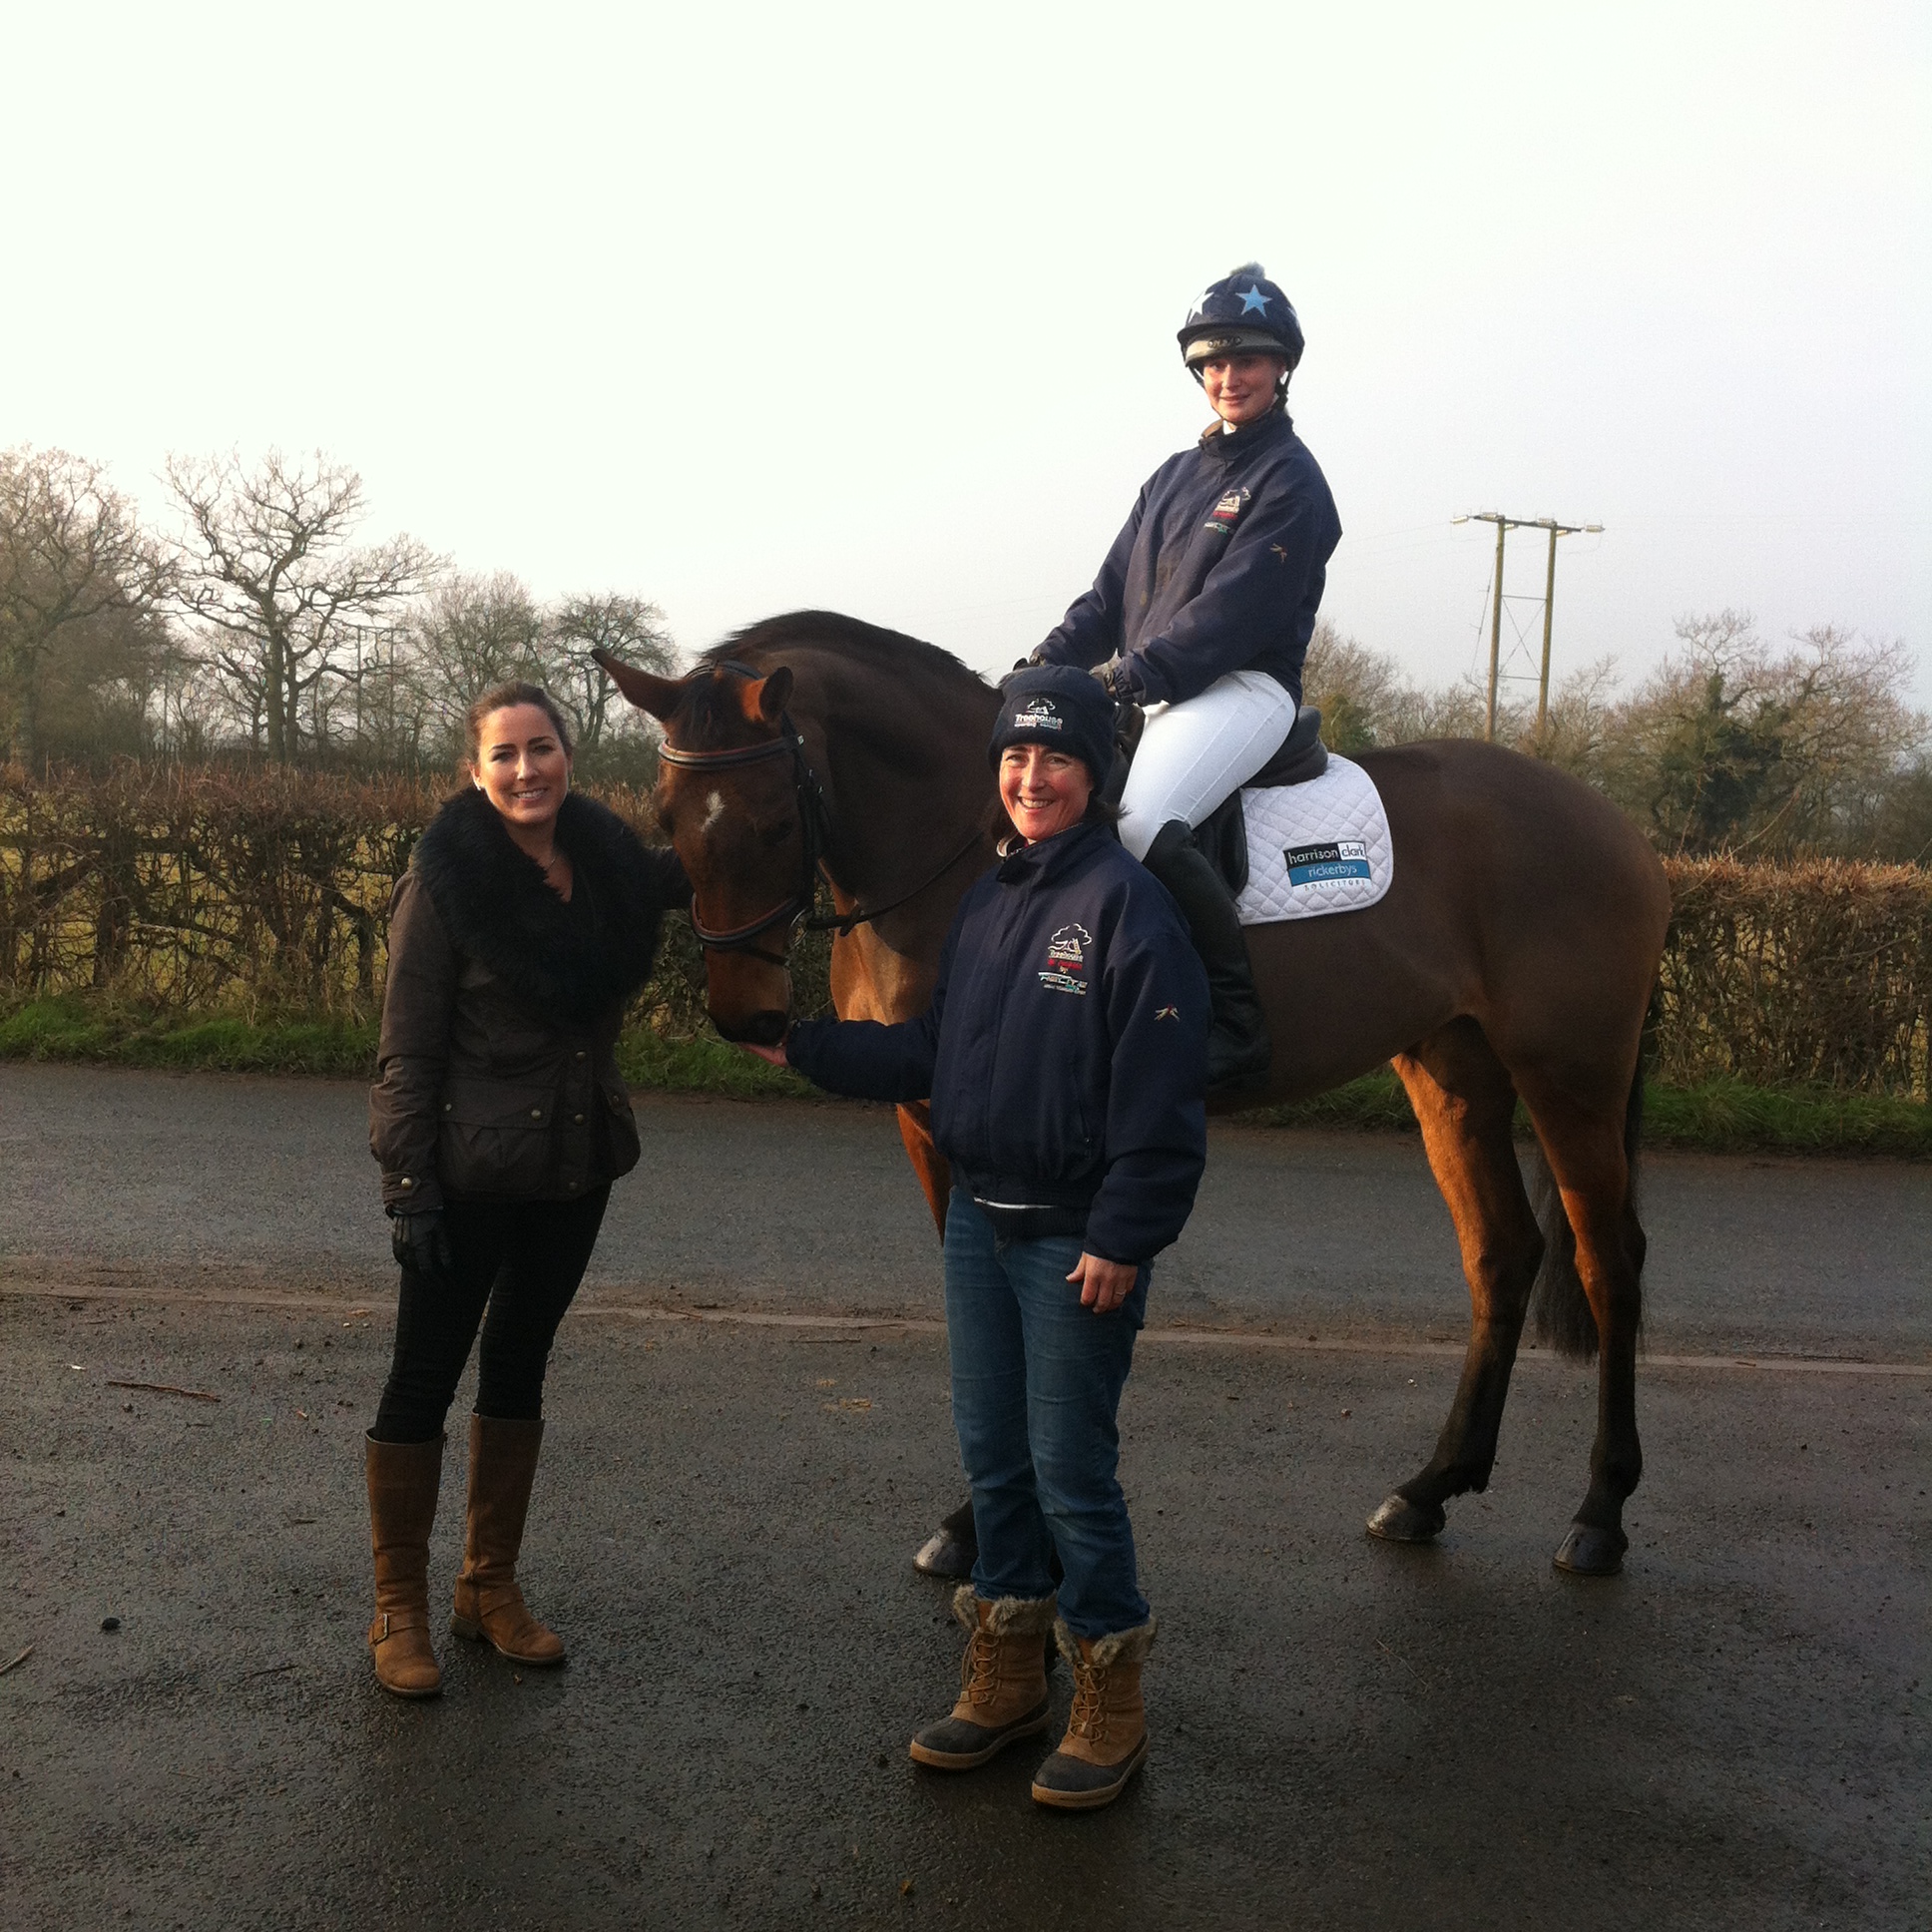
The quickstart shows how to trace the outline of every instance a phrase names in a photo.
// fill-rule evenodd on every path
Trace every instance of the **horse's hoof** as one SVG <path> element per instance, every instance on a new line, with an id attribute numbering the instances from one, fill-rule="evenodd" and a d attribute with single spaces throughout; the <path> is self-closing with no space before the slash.
<path id="1" fill-rule="evenodd" d="M 1613 1576 L 1621 1570 L 1629 1538 L 1620 1530 L 1607 1530 L 1579 1522 L 1574 1523 L 1553 1560 L 1557 1568 L 1570 1574 L 1582 1576 Z"/>
<path id="2" fill-rule="evenodd" d="M 948 1531 L 941 1529 L 923 1544 L 913 1559 L 914 1567 L 924 1575 L 949 1580 L 969 1579 L 976 1556 L 976 1549 L 960 1541 Z"/>
<path id="3" fill-rule="evenodd" d="M 1416 1505 L 1397 1493 L 1389 1496 L 1366 1522 L 1368 1534 L 1384 1540 L 1414 1543 L 1432 1541 L 1445 1527 L 1445 1514 L 1439 1506 Z"/>

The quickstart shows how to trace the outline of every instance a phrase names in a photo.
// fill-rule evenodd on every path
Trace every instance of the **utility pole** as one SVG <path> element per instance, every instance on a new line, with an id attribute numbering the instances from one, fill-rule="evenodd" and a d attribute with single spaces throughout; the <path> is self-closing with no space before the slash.
<path id="1" fill-rule="evenodd" d="M 1492 603 L 1485 739 L 1493 742 L 1495 736 L 1501 658 L 1500 644 L 1506 533 L 1511 528 L 1533 528 L 1548 531 L 1549 537 L 1546 589 L 1543 601 L 1543 626 L 1537 732 L 1540 741 L 1547 726 L 1553 624 L 1554 591 L 1558 537 L 1570 534 L 1602 534 L 1603 525 L 1567 526 L 1551 518 L 1527 519 L 1510 517 L 1498 512 L 1481 512 L 1454 517 L 1453 523 L 1476 521 L 1493 523 L 1498 530 Z"/>

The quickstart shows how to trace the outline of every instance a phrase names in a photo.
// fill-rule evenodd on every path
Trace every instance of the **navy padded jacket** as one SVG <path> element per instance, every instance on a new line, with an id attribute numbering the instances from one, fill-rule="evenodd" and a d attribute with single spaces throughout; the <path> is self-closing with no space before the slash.
<path id="1" fill-rule="evenodd" d="M 1255 670 L 1275 678 L 1300 704 L 1302 668 L 1325 583 L 1325 568 L 1342 529 L 1324 476 L 1284 412 L 1278 411 L 1231 434 L 1211 433 L 1168 461 L 1150 478 L 1094 583 L 1040 648 L 1041 661 L 1091 668 L 1119 654 L 1129 681 L 1148 702 L 1183 702 L 1232 671 Z"/>
<path id="2" fill-rule="evenodd" d="M 1104 827 L 1085 823 L 1008 856 L 969 887 L 947 938 L 931 1003 L 921 1018 L 897 1024 L 828 1020 L 800 1022 L 790 1032 L 786 1057 L 808 1079 L 833 1092 L 895 1102 L 930 1098 L 933 1139 L 975 1198 L 994 1209 L 1032 1208 L 1085 1211 L 1084 1247 L 1107 1260 L 1142 1263 L 1176 1240 L 1191 1210 L 1206 1159 L 1204 1088 L 1209 999 L 1204 970 L 1174 900 Z"/>

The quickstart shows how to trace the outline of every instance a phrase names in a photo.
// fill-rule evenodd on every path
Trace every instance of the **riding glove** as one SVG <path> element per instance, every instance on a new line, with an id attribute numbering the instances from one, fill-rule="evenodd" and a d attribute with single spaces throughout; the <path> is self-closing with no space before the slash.
<path id="1" fill-rule="evenodd" d="M 391 1219 L 391 1242 L 393 1255 L 398 1264 L 431 1282 L 446 1281 L 454 1271 L 454 1254 L 442 1209 L 431 1208 L 405 1213 L 393 1213 Z"/>

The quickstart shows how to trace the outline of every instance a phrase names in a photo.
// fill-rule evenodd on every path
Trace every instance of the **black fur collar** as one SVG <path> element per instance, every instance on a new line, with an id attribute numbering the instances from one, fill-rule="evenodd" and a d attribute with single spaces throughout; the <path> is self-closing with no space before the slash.
<path id="1" fill-rule="evenodd" d="M 513 842 L 486 796 L 472 785 L 446 800 L 419 840 L 412 858 L 454 948 L 485 966 L 518 1000 L 544 1014 L 587 1024 L 629 999 L 651 974 L 662 911 L 643 844 L 622 818 L 601 803 L 574 792 L 565 796 L 556 833 L 576 872 L 574 895 L 588 888 L 589 919 L 577 904 L 567 905 L 546 882 L 542 868 Z"/>

